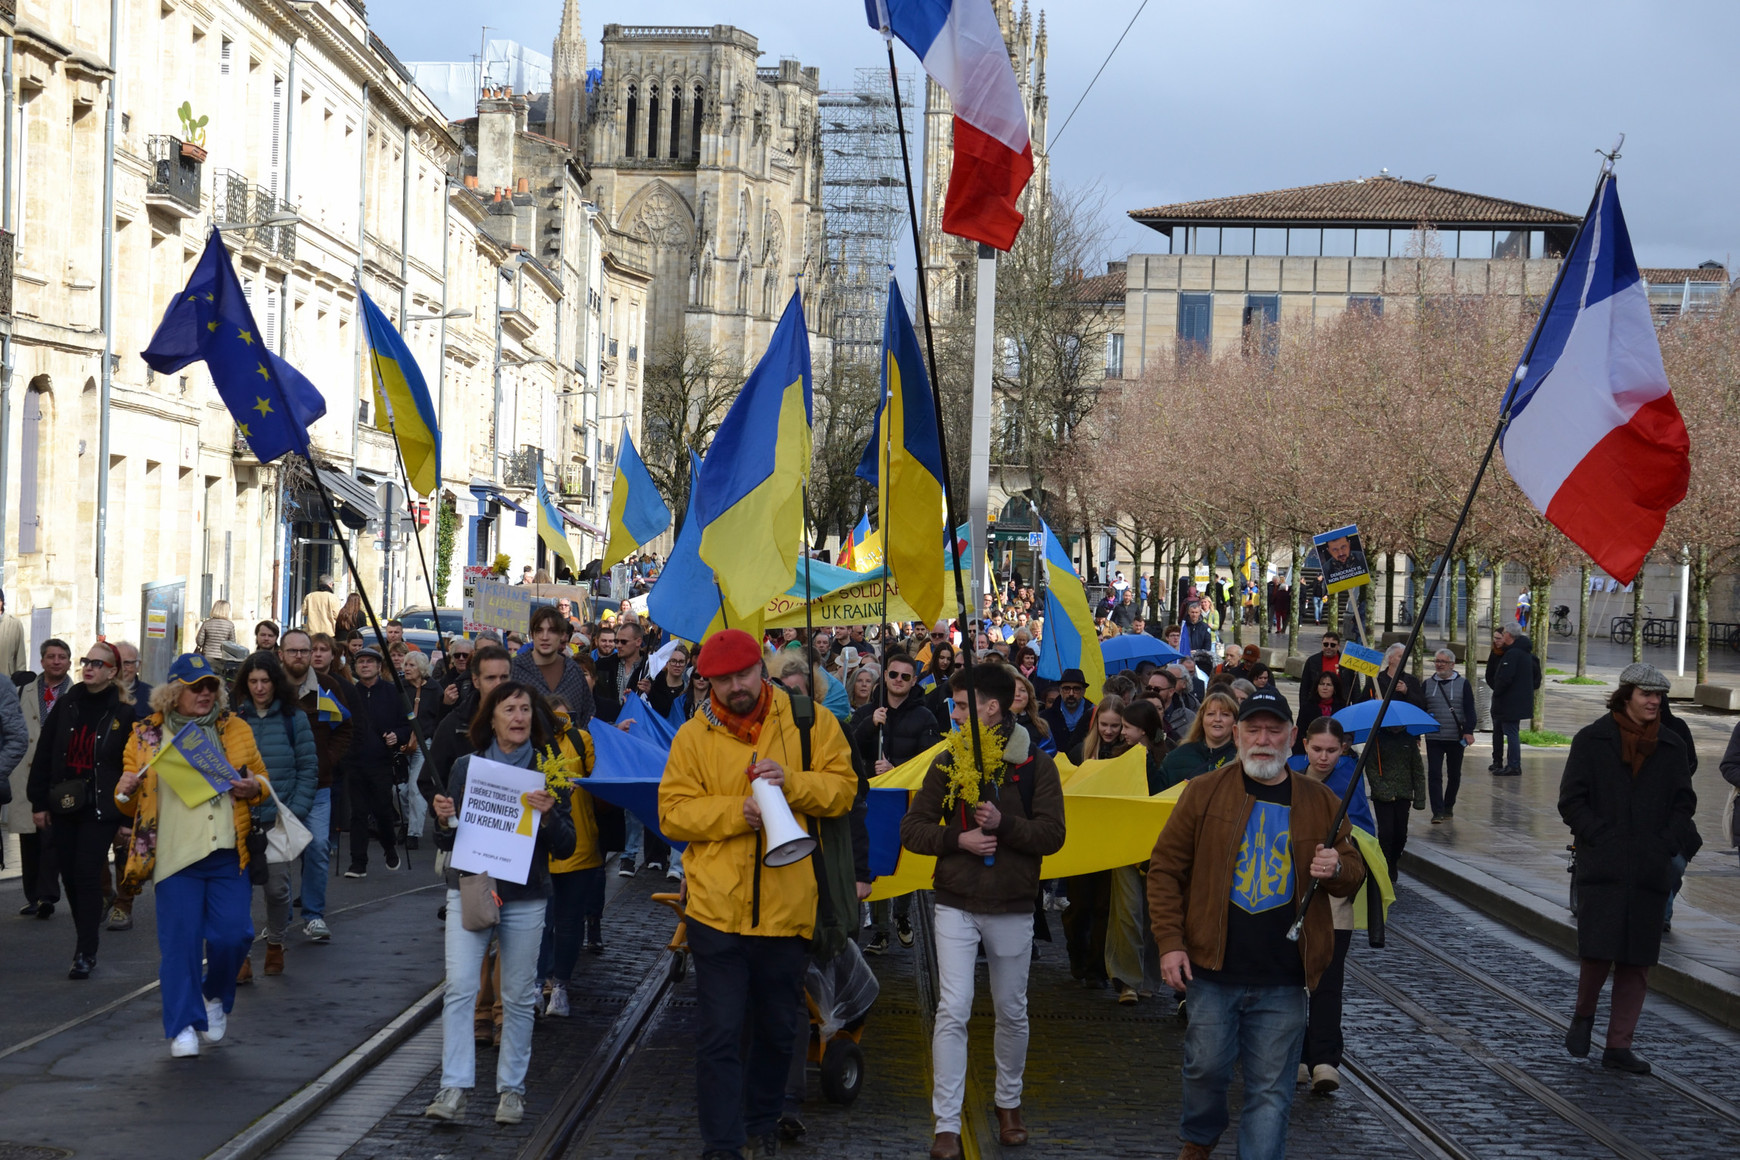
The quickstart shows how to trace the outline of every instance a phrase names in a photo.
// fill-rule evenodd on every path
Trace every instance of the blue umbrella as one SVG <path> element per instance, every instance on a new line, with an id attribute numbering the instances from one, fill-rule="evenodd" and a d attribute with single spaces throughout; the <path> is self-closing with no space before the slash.
<path id="1" fill-rule="evenodd" d="M 1149 661 L 1162 665 L 1185 659 L 1183 654 L 1172 648 L 1163 641 L 1146 634 L 1125 633 L 1102 642 L 1101 649 L 1107 674 L 1134 669 L 1140 662 Z"/>
<path id="2" fill-rule="evenodd" d="M 1395 700 L 1391 702 L 1384 716 L 1383 728 L 1405 727 L 1410 734 L 1423 735 L 1436 732 L 1441 726 L 1431 714 L 1406 701 Z M 1357 744 L 1364 742 L 1369 735 L 1380 704 L 1380 700 L 1367 700 L 1347 707 L 1335 713 L 1332 718 L 1339 722 L 1348 733 L 1351 741 Z"/>

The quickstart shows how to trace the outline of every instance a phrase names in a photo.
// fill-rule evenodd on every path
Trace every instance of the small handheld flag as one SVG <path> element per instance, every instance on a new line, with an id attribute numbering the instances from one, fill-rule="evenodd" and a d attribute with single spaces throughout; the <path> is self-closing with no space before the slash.
<path id="1" fill-rule="evenodd" d="M 307 378 L 267 348 L 219 232 L 214 228 L 188 283 L 169 305 L 142 358 L 156 373 L 171 374 L 196 361 L 204 361 L 218 393 L 256 457 L 264 464 L 292 451 L 307 456 L 309 445 L 308 427 L 326 413 L 324 398 Z"/>
<path id="2" fill-rule="evenodd" d="M 671 524 L 671 513 L 661 497 L 628 431 L 624 428 L 618 453 L 609 514 L 609 537 L 601 568 L 609 569 L 664 531 Z"/>
<path id="3" fill-rule="evenodd" d="M 539 537 L 548 549 L 566 561 L 570 571 L 578 571 L 575 555 L 564 530 L 562 517 L 549 495 L 544 476 L 541 454 L 535 457 L 536 499 Z"/>
<path id="4" fill-rule="evenodd" d="M 1557 289 L 1538 322 L 1526 364 L 1518 366 L 1501 445 L 1507 469 L 1533 506 L 1621 583 L 1631 583 L 1662 531 L 1667 513 L 1685 497 L 1690 475 L 1688 432 L 1671 394 L 1643 284 L 1620 207 L 1615 178 L 1606 170 L 1563 268 Z"/>
<path id="5" fill-rule="evenodd" d="M 377 430 L 390 433 L 399 445 L 411 489 L 419 495 L 432 495 L 440 486 L 440 433 L 433 403 L 425 380 L 403 337 L 358 283 L 356 287 L 368 338 L 370 375 L 375 401 L 374 424 Z"/>
<path id="6" fill-rule="evenodd" d="M 731 627 L 759 625 L 767 601 L 794 584 L 804 533 L 803 491 L 811 464 L 812 381 L 810 352 L 800 293 L 794 291 L 764 355 L 722 421 L 705 460 L 691 506 L 701 531 L 699 556 L 713 571 Z"/>
<path id="7" fill-rule="evenodd" d="M 318 687 L 316 698 L 316 719 L 335 728 L 351 717 L 350 712 L 340 700 L 324 687 Z"/>
<path id="8" fill-rule="evenodd" d="M 850 532 L 841 548 L 838 561 L 839 566 L 856 570 L 854 555 L 857 546 L 863 543 L 870 533 L 869 514 L 865 513 Z"/>
<path id="9" fill-rule="evenodd" d="M 156 770 L 160 782 L 170 787 L 189 808 L 200 806 L 214 797 L 228 792 L 232 782 L 243 776 L 228 762 L 226 757 L 195 722 L 190 722 L 160 749 L 146 767 Z"/>

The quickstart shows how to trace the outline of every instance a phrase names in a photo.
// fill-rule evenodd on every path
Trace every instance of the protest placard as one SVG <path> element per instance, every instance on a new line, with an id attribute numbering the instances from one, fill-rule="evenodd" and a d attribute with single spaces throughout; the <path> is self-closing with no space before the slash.
<path id="1" fill-rule="evenodd" d="M 1333 594 L 1352 589 L 1372 582 L 1367 559 L 1361 544 L 1359 531 L 1356 525 L 1349 525 L 1314 536 L 1312 541 L 1317 548 L 1326 594 Z"/>
<path id="2" fill-rule="evenodd" d="M 1384 654 L 1377 650 L 1350 641 L 1343 644 L 1341 652 L 1341 666 L 1374 679 L 1383 667 Z"/>
<path id="3" fill-rule="evenodd" d="M 539 815 L 525 802 L 526 795 L 546 788 L 544 775 L 536 769 L 524 769 L 475 756 L 469 762 L 450 864 L 458 870 L 474 873 L 488 873 L 498 880 L 526 884 L 534 851 Z"/>

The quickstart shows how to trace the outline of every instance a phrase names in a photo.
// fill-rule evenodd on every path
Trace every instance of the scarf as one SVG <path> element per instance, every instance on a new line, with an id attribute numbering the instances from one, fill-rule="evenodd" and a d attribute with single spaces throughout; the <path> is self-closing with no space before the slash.
<path id="1" fill-rule="evenodd" d="M 497 739 L 493 739 L 481 755 L 487 759 L 522 768 L 530 768 L 535 748 L 529 741 L 512 750 L 504 750 Z"/>
<path id="2" fill-rule="evenodd" d="M 755 706 L 748 714 L 740 716 L 732 712 L 726 704 L 720 700 L 716 687 L 710 691 L 708 704 L 702 706 L 707 720 L 712 724 L 722 728 L 746 745 L 755 746 L 772 703 L 771 685 L 764 680 L 761 690 L 761 694 Z"/>
<path id="3" fill-rule="evenodd" d="M 1639 727 L 1624 711 L 1614 711 L 1612 715 L 1620 731 L 1622 761 L 1628 766 L 1632 777 L 1638 776 L 1643 765 L 1656 750 L 1659 740 L 1660 718 Z"/>
<path id="4" fill-rule="evenodd" d="M 165 711 L 163 736 L 166 741 L 175 737 L 190 722 L 197 724 L 219 753 L 225 753 L 222 739 L 216 727 L 216 723 L 224 711 L 220 700 L 209 713 L 197 718 L 192 718 L 184 716 L 172 709 Z"/>

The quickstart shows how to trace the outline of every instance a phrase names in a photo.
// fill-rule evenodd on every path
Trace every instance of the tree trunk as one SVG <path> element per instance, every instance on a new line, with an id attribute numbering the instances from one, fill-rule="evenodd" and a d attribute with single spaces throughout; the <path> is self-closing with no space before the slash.
<path id="1" fill-rule="evenodd" d="M 1257 640 L 1259 644 L 1267 646 L 1270 642 L 1270 608 L 1268 580 L 1268 558 L 1265 548 L 1257 559 L 1253 574 L 1257 589 Z"/>
<path id="2" fill-rule="evenodd" d="M 1153 570 L 1149 587 L 1147 614 L 1146 619 L 1153 625 L 1163 630 L 1159 609 L 1161 598 L 1163 552 L 1163 539 L 1157 536 L 1153 542 L 1151 566 Z"/>
<path id="3" fill-rule="evenodd" d="M 1633 582 L 1632 635 L 1632 663 L 1642 662 L 1643 657 L 1643 619 L 1644 569 L 1640 568 Z"/>
<path id="4" fill-rule="evenodd" d="M 1507 616 L 1501 618 L 1501 611 L 1504 607 L 1503 584 L 1504 563 L 1500 561 L 1492 563 L 1492 572 L 1490 616 L 1490 627 L 1495 632 L 1508 620 Z"/>
<path id="5" fill-rule="evenodd" d="M 1477 652 L 1487 638 L 1480 629 L 1480 591 L 1482 579 L 1480 567 L 1473 551 L 1469 551 L 1464 558 L 1464 570 L 1468 594 L 1468 643 L 1464 661 L 1465 678 L 1476 690 L 1476 715 L 1479 719 L 1484 686 L 1478 676 L 1482 659 Z"/>
<path id="6" fill-rule="evenodd" d="M 1442 618 L 1445 624 L 1447 642 L 1452 646 L 1459 640 L 1460 596 L 1458 589 L 1458 572 L 1462 562 L 1453 560 L 1448 563 L 1445 579 L 1448 590 L 1447 603 L 1440 605 L 1446 611 Z"/>
<path id="7" fill-rule="evenodd" d="M 1384 590 L 1385 607 L 1383 613 L 1384 632 L 1388 634 L 1394 631 L 1395 588 L 1396 573 L 1394 552 L 1385 551 Z"/>
<path id="8" fill-rule="evenodd" d="M 1291 547 L 1292 553 L 1290 596 L 1290 610 L 1288 619 L 1287 656 L 1298 654 L 1299 624 L 1304 608 L 1305 601 L 1302 571 L 1303 549 L 1296 541 Z"/>
<path id="9" fill-rule="evenodd" d="M 1577 631 L 1578 637 L 1577 648 L 1576 677 L 1583 678 L 1587 676 L 1587 653 L 1590 577 L 1591 568 L 1585 563 L 1579 570 L 1580 588 Z"/>
<path id="10" fill-rule="evenodd" d="M 1694 559 L 1693 578 L 1698 624 L 1696 663 L 1697 683 L 1701 684 L 1708 683 L 1709 648 L 1710 642 L 1709 615 L 1709 593 L 1710 583 L 1708 549 L 1706 545 L 1698 545 Z"/>
<path id="11" fill-rule="evenodd" d="M 1530 625 L 1537 647 L 1536 655 L 1545 670 L 1548 662 L 1548 638 L 1551 629 L 1546 620 L 1550 599 L 1552 575 L 1550 571 L 1540 570 L 1530 567 L 1528 575 L 1528 583 L 1530 587 Z M 1544 679 L 1542 685 L 1534 690 L 1532 723 L 1535 730 L 1545 729 L 1544 706 Z"/>

